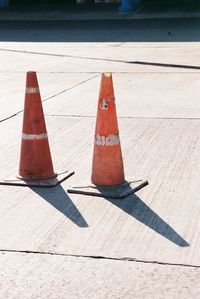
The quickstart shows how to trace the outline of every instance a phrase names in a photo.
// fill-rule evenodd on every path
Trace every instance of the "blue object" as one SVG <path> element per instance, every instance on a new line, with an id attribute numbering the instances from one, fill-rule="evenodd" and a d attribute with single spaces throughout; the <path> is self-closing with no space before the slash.
<path id="1" fill-rule="evenodd" d="M 8 6 L 9 4 L 9 0 L 0 0 L 0 6 Z"/>
<path id="2" fill-rule="evenodd" d="M 139 0 L 121 0 L 121 6 L 119 6 L 119 12 L 122 13 L 126 13 L 133 12 L 133 11 L 135 7 L 137 3 L 138 5 Z"/>

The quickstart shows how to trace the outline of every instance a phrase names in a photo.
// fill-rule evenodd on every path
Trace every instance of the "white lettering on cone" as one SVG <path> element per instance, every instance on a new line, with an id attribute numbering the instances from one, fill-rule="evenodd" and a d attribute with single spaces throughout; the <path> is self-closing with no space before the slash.
<path id="1" fill-rule="evenodd" d="M 26 93 L 29 94 L 39 93 L 39 88 L 37 87 L 27 87 L 26 89 Z"/>
<path id="2" fill-rule="evenodd" d="M 120 143 L 119 135 L 118 134 L 114 135 L 115 134 L 106 136 L 95 135 L 94 139 L 94 143 L 95 145 L 108 146 L 116 145 Z"/>
<path id="3" fill-rule="evenodd" d="M 22 135 L 22 139 L 25 140 L 36 140 L 48 138 L 47 133 L 37 134 L 24 134 L 24 132 Z"/>

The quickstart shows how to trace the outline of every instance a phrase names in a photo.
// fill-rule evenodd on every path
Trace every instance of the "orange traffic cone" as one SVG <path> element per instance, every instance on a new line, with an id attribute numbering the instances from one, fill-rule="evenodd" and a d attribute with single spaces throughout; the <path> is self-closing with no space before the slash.
<path id="1" fill-rule="evenodd" d="M 73 174 L 64 172 L 60 175 L 63 177 L 59 180 L 57 177 L 58 175 L 54 172 L 52 160 L 49 145 L 43 110 L 42 105 L 38 83 L 36 73 L 34 72 L 27 72 L 26 84 L 25 101 L 24 107 L 23 128 L 21 146 L 21 150 L 19 170 L 19 175 L 17 178 L 22 181 L 12 180 L 3 180 L 4 184 L 48 187 L 54 186 L 58 184 L 62 181 L 66 179 Z M 0 184 L 3 184 L 1 181 Z"/>
<path id="2" fill-rule="evenodd" d="M 115 102 L 112 78 L 112 73 L 103 73 L 102 76 L 98 104 L 95 135 L 94 140 L 94 148 L 91 180 L 93 185 L 90 184 L 78 186 L 74 186 L 68 189 L 68 193 L 72 193 L 112 198 L 124 198 L 140 189 L 148 184 L 148 182 L 140 180 L 134 181 L 125 181 L 124 174 L 124 170 L 119 135 Z"/>
<path id="3" fill-rule="evenodd" d="M 124 172 L 122 156 L 120 143 L 119 134 L 115 104 L 115 99 L 113 87 L 112 77 L 111 73 L 103 73 L 102 75 L 100 91 L 98 105 L 95 134 L 94 145 L 93 161 L 92 174 L 92 183 L 96 185 L 118 185 L 124 183 Z"/>
<path id="4" fill-rule="evenodd" d="M 57 176 L 54 172 L 53 167 L 49 145 L 43 111 L 37 77 L 35 72 L 28 72 L 27 74 L 25 99 L 24 110 L 23 128 L 21 148 L 21 153 L 19 171 L 19 175 L 24 179 L 43 179 L 52 178 Z"/>

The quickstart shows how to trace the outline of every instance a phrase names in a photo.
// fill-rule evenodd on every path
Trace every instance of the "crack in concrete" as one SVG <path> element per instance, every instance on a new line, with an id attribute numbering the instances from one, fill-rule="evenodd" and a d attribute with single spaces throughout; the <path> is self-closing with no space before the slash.
<path id="1" fill-rule="evenodd" d="M 123 261 L 139 263 L 152 264 L 154 264 L 166 266 L 176 266 L 183 267 L 196 268 L 200 268 L 200 265 L 195 265 L 180 263 L 174 263 L 164 262 L 153 260 L 146 260 L 129 257 L 121 257 L 121 258 L 105 256 L 93 255 L 86 255 L 72 254 L 56 253 L 50 252 L 46 252 L 30 250 L 20 250 L 4 249 L 0 249 L 0 253 L 21 253 L 28 254 L 47 255 L 58 256 L 69 257 L 86 258 L 104 260 Z"/>

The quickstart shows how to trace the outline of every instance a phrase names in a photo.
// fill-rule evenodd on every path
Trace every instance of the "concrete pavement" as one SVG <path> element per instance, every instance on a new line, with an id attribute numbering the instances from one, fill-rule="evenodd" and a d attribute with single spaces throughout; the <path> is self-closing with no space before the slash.
<path id="1" fill-rule="evenodd" d="M 199 66 L 199 20 L 184 20 L 180 28 L 180 20 L 173 19 L 173 38 L 167 34 L 171 25 L 166 21 L 150 21 L 144 28 L 144 23 L 139 22 L 134 26 L 125 24 L 118 29 L 115 22 L 107 28 L 96 23 L 87 23 L 80 29 L 77 24 L 68 28 L 63 23 L 56 27 L 49 26 L 25 27 L 23 23 L 14 29 L 12 25 L 0 31 L 1 72 L 0 77 L 1 87 L 0 158 L 0 177 L 4 178 L 17 173 L 18 168 L 25 80 L 25 71 L 37 70 L 55 170 L 75 170 L 76 174 L 60 186 L 49 190 L 43 189 L 0 186 L 0 265 L 0 297 L 5 298 L 171 298 L 198 298 L 200 294 L 198 283 L 200 276 L 199 191 L 200 162 L 199 151 L 200 147 L 199 136 L 200 115 L 199 98 L 199 68 L 193 70 L 192 66 Z M 90 177 L 96 109 L 101 71 L 113 71 L 114 84 L 126 178 L 149 180 L 149 186 L 122 201 L 67 194 L 66 190 L 71 185 L 87 181 Z M 164 66 L 143 65 L 128 63 L 132 61 L 159 62 Z M 170 67 L 166 64 L 176 64 L 178 67 Z M 178 68 L 187 64 L 190 68 Z"/>
<path id="2" fill-rule="evenodd" d="M 102 260 L 50 255 L 10 253 L 2 252 L 0 256 L 3 269 L 1 272 L 1 297 L 14 299 L 19 298 L 35 299 L 42 298 L 71 298 L 75 299 L 86 298 L 90 299 L 97 298 L 116 298 L 118 299 L 125 298 L 129 299 L 136 298 L 199 298 L 199 288 L 197 287 L 199 282 L 199 271 L 197 268 L 152 264 L 148 264 L 125 261 Z"/>

